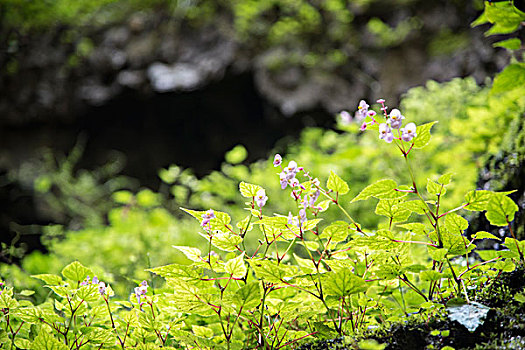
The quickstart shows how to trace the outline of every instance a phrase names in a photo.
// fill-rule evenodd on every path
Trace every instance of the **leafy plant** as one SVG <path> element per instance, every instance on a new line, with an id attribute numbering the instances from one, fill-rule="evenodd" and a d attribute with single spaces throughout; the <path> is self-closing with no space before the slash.
<path id="1" fill-rule="evenodd" d="M 183 210 L 199 222 L 205 250 L 189 246 L 173 246 L 190 260 L 190 264 L 173 264 L 147 269 L 166 280 L 164 286 L 139 280 L 127 299 L 114 300 L 112 288 L 94 276 L 94 271 L 75 261 L 61 270 L 61 275 L 41 274 L 33 276 L 44 282 L 56 297 L 36 307 L 22 297 L 32 293 L 23 291 L 16 299 L 12 288 L 2 287 L 0 306 L 3 312 L 3 348 L 32 348 L 46 346 L 54 349 L 129 348 L 256 348 L 275 349 L 291 347 L 307 339 L 359 334 L 370 326 L 394 322 L 414 313 L 425 319 L 442 311 L 449 300 L 462 298 L 469 304 L 472 294 L 466 291 L 481 290 L 497 278 L 502 271 L 511 271 L 524 261 L 525 242 L 516 239 L 510 225 L 518 209 L 506 192 L 476 190 L 467 192 L 461 205 L 454 207 L 442 204 L 453 174 L 444 174 L 436 179 L 428 179 L 424 188 L 417 181 L 411 163 L 414 153 L 429 144 L 433 122 L 417 125 L 411 122 L 403 126 L 404 117 L 397 108 L 389 112 L 381 99 L 384 121 L 363 101 L 358 113 L 365 118 L 361 128 L 379 131 L 378 136 L 400 152 L 409 180 L 400 182 L 390 179 L 379 180 L 365 187 L 350 201 L 346 197 L 351 186 L 332 170 L 323 184 L 310 172 L 292 160 L 285 167 L 281 156 L 276 155 L 273 164 L 281 170 L 275 180 L 294 204 L 290 213 L 268 214 L 266 205 L 272 201 L 272 195 L 259 185 L 243 182 L 239 183 L 239 192 L 245 200 L 245 214 L 233 221 L 228 213 L 216 210 Z M 493 225 L 507 227 L 513 238 L 507 237 L 504 243 L 508 250 L 482 254 L 483 261 L 474 262 L 469 255 L 481 239 L 500 239 L 487 232 L 477 232 L 470 240 L 464 235 L 469 222 L 459 215 L 463 211 L 483 211 Z M 387 224 L 378 229 L 368 229 L 350 215 L 346 206 L 373 198 L 377 200 L 375 213 L 387 218 Z M 329 206 L 341 212 L 337 221 L 322 220 Z M 142 204 L 155 204 L 148 195 L 143 195 Z M 118 199 L 128 204 L 133 197 L 120 195 Z M 255 246 L 248 244 L 250 235 L 258 240 Z"/>

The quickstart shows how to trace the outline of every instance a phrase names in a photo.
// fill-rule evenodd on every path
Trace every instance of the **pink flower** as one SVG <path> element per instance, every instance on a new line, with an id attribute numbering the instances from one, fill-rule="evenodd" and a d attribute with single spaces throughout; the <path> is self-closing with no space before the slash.
<path id="1" fill-rule="evenodd" d="M 401 130 L 402 136 L 401 134 L 401 139 L 406 142 L 410 142 L 413 138 L 417 136 L 416 129 L 416 125 L 413 123 L 409 123 L 403 128 Z"/>
<path id="2" fill-rule="evenodd" d="M 356 111 L 355 116 L 357 120 L 361 120 L 365 118 L 367 114 L 369 106 L 366 102 L 365 100 L 361 100 L 358 106 L 358 110 Z"/>
<path id="3" fill-rule="evenodd" d="M 276 167 L 280 165 L 281 165 L 282 161 L 282 157 L 278 154 L 276 154 L 274 158 L 273 164 L 275 168 Z"/>
<path id="4" fill-rule="evenodd" d="M 389 117 L 390 126 L 395 129 L 399 129 L 400 128 L 402 124 L 402 120 L 405 118 L 398 109 L 393 109 L 390 113 L 389 115 L 390 119 Z"/>
<path id="5" fill-rule="evenodd" d="M 203 214 L 202 215 L 202 219 L 201 226 L 206 226 L 210 221 L 212 219 L 216 217 L 213 210 L 211 209 L 210 209 Z"/>
<path id="6" fill-rule="evenodd" d="M 102 296 L 103 295 L 106 293 L 106 286 L 104 282 L 99 282 L 98 287 L 99 285 L 99 292 Z"/>
<path id="7" fill-rule="evenodd" d="M 265 204 L 268 199 L 268 198 L 265 193 L 265 190 L 263 189 L 259 189 L 261 190 L 258 190 L 255 197 L 255 201 L 260 208 L 264 207 Z"/>
<path id="8" fill-rule="evenodd" d="M 351 123 L 353 120 L 353 118 L 348 111 L 341 111 L 339 114 L 340 118 L 342 123 L 346 125 Z M 357 112 L 356 115 L 357 117 Z"/>
<path id="9" fill-rule="evenodd" d="M 391 128 L 385 123 L 383 123 L 379 125 L 379 138 L 384 140 L 388 143 L 390 143 L 392 142 L 394 137 Z"/>

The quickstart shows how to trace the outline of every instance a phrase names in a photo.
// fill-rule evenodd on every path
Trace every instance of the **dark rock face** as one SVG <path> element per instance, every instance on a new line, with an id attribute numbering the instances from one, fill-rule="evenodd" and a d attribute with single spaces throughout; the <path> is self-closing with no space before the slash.
<path id="1" fill-rule="evenodd" d="M 15 173 L 17 193 L 31 196 L 32 182 L 38 174 L 28 171 L 19 176 L 25 163 L 38 162 L 42 148 L 50 148 L 59 154 L 69 152 L 81 134 L 87 138 L 86 150 L 79 167 L 91 169 L 105 163 L 111 149 L 125 153 L 127 161 L 122 173 L 138 178 L 144 185 L 156 185 L 158 169 L 173 163 L 192 168 L 201 175 L 219 166 L 225 151 L 240 143 L 247 147 L 250 161 L 263 157 L 280 137 L 297 134 L 306 125 L 333 126 L 333 114 L 343 109 L 353 109 L 361 98 L 387 98 L 394 103 L 406 89 L 432 79 L 442 81 L 458 76 L 472 75 L 480 82 L 500 69 L 508 61 L 505 52 L 492 49 L 480 29 L 470 29 L 469 24 L 478 13 L 460 1 L 455 5 L 430 2 L 416 2 L 412 5 L 372 8 L 366 14 L 356 11 L 354 22 L 358 32 L 348 34 L 348 42 L 340 45 L 346 56 L 346 63 L 338 66 L 323 63 L 311 66 L 290 63 L 289 56 L 304 57 L 315 42 L 275 46 L 262 45 L 259 39 L 240 41 L 235 37 L 230 17 L 223 13 L 206 25 L 194 26 L 171 17 L 164 12 L 138 13 L 123 21 L 107 27 L 79 28 L 57 27 L 45 33 L 22 37 L 0 31 L 0 161 L 1 179 L 11 182 Z M 420 26 L 403 41 L 391 47 L 382 47 L 366 28 L 367 20 L 376 16 L 393 27 L 410 16 L 420 18 Z M 429 41 L 445 33 L 460 33 L 468 43 L 446 52 L 431 52 Z M 3 189 L 7 205 L 13 201 L 13 190 Z M 324 41 L 322 35 L 309 41 Z M 31 220 L 14 220 L 29 224 Z"/>

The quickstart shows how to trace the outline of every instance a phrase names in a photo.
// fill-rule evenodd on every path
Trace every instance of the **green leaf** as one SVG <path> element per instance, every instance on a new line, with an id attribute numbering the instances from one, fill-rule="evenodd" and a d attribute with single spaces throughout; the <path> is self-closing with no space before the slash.
<path id="1" fill-rule="evenodd" d="M 212 236 L 211 241 L 212 245 L 224 251 L 233 252 L 238 250 L 237 247 L 242 241 L 241 237 L 235 234 L 228 232 L 220 232 Z"/>
<path id="2" fill-rule="evenodd" d="M 423 224 L 421 223 L 410 223 L 406 224 L 398 225 L 396 226 L 404 228 L 416 234 L 420 235 L 424 235 L 426 236 L 429 232 L 428 228 Z"/>
<path id="3" fill-rule="evenodd" d="M 410 200 L 412 201 L 407 201 L 402 204 L 403 209 L 405 209 L 420 215 L 424 215 L 425 213 L 429 211 L 427 205 L 420 200 Z"/>
<path id="4" fill-rule="evenodd" d="M 348 184 L 332 171 L 331 170 L 329 177 L 327 181 L 327 188 L 342 195 L 346 194 L 349 190 L 349 188 Z"/>
<path id="5" fill-rule="evenodd" d="M 439 249 L 434 247 L 428 246 L 428 252 L 431 258 L 434 260 L 439 262 L 443 260 L 447 254 L 448 250 L 449 249 L 441 248 Z"/>
<path id="6" fill-rule="evenodd" d="M 501 260 L 497 261 L 494 265 L 494 268 L 502 270 L 504 272 L 511 272 L 515 270 L 516 266 L 510 259 L 504 259 L 506 260 Z"/>
<path id="7" fill-rule="evenodd" d="M 297 264 L 303 272 L 303 273 L 307 274 L 311 274 L 316 273 L 317 269 L 313 261 L 309 259 L 304 259 L 298 256 L 294 253 L 293 255 L 295 259 L 297 262 Z"/>
<path id="8" fill-rule="evenodd" d="M 472 190 L 465 195 L 465 200 L 467 204 L 465 208 L 466 210 L 475 211 L 482 211 L 487 209 L 488 204 L 494 193 L 495 192 L 484 190 Z"/>
<path id="9" fill-rule="evenodd" d="M 33 341 L 32 345 L 31 350 L 68 350 L 67 346 L 46 332 L 45 328 L 41 328 L 40 332 L 37 337 Z"/>
<path id="10" fill-rule="evenodd" d="M 218 211 L 214 211 L 215 215 L 215 218 L 211 219 L 209 223 L 209 228 L 213 231 L 230 232 L 232 228 L 230 224 L 231 220 L 231 217 L 226 213 Z"/>
<path id="11" fill-rule="evenodd" d="M 199 337 L 208 338 L 212 338 L 214 333 L 213 334 L 213 330 L 210 328 L 196 325 L 192 325 L 192 330 L 195 335 Z"/>
<path id="12" fill-rule="evenodd" d="M 503 245 L 507 247 L 511 252 L 515 253 L 515 257 L 520 257 L 520 251 L 522 253 L 521 254 L 525 254 L 525 241 L 521 241 L 508 237 L 506 237 L 504 242 Z M 519 246 L 519 251 L 518 249 Z"/>
<path id="13" fill-rule="evenodd" d="M 446 173 L 448 174 L 441 175 L 438 179 L 438 183 L 445 185 L 448 185 L 451 181 L 451 179 L 453 175 L 453 173 Z"/>
<path id="14" fill-rule="evenodd" d="M 485 12 L 483 12 L 478 18 L 471 23 L 471 27 L 475 27 L 480 25 L 485 24 L 489 22 L 487 17 L 486 16 Z"/>
<path id="15" fill-rule="evenodd" d="M 442 185 L 437 183 L 430 179 L 427 179 L 427 184 L 426 188 L 429 195 L 433 197 L 435 196 L 442 195 L 446 193 L 446 188 Z"/>
<path id="16" fill-rule="evenodd" d="M 233 259 L 228 260 L 225 265 L 225 271 L 231 275 L 235 278 L 241 278 L 245 276 L 247 271 L 247 269 L 244 263 L 244 251 L 242 254 L 237 257 Z"/>
<path id="17" fill-rule="evenodd" d="M 493 259 L 494 259 L 500 256 L 500 252 L 495 250 L 476 250 L 476 253 L 480 256 L 482 260 L 487 261 Z"/>
<path id="18" fill-rule="evenodd" d="M 251 223 L 251 215 L 248 215 L 246 218 L 240 221 L 236 224 L 236 227 L 242 232 L 249 232 L 251 231 L 253 227 L 253 223 Z"/>
<path id="19" fill-rule="evenodd" d="M 431 270 L 421 271 L 420 276 L 421 280 L 426 281 L 438 281 L 442 279 L 443 278 L 443 274 L 437 271 Z"/>
<path id="20" fill-rule="evenodd" d="M 106 343 L 113 343 L 117 340 L 114 334 L 111 330 L 98 327 L 84 327 L 81 331 L 91 343 L 101 344 Z"/>
<path id="21" fill-rule="evenodd" d="M 336 221 L 331 224 L 325 228 L 322 232 L 319 237 L 322 239 L 327 239 L 333 242 L 341 242 L 346 240 L 350 232 L 350 228 L 349 224 L 343 221 Z"/>
<path id="22" fill-rule="evenodd" d="M 486 217 L 492 225 L 497 226 L 507 226 L 508 223 L 513 221 L 515 213 L 519 210 L 518 206 L 508 197 L 500 193 L 494 193 L 494 194 L 489 201 L 487 208 Z"/>
<path id="23" fill-rule="evenodd" d="M 202 268 L 192 265 L 172 264 L 158 267 L 146 270 L 148 271 L 165 278 L 175 278 L 187 280 L 193 280 L 200 279 L 202 272 Z"/>
<path id="24" fill-rule="evenodd" d="M 39 279 L 46 283 L 48 285 L 60 285 L 64 283 L 64 282 L 60 276 L 52 274 L 40 274 L 36 275 L 32 275 L 31 277 L 34 278 Z"/>
<path id="25" fill-rule="evenodd" d="M 318 223 L 322 221 L 322 219 L 312 219 L 314 220 L 309 220 L 305 221 L 302 225 L 302 230 L 304 231 L 308 231 L 314 229 L 317 225 Z"/>
<path id="26" fill-rule="evenodd" d="M 17 293 L 23 296 L 30 296 L 34 294 L 36 292 L 32 290 L 23 290 L 19 293 Z"/>
<path id="27" fill-rule="evenodd" d="M 252 309 L 261 303 L 262 294 L 261 296 L 260 286 L 259 282 L 253 282 L 245 285 L 237 290 L 233 298 L 233 302 L 240 308 L 241 307 L 248 310 Z"/>
<path id="28" fill-rule="evenodd" d="M 393 223 L 402 222 L 406 221 L 412 212 L 403 208 L 402 204 L 403 204 L 400 200 L 396 199 L 381 199 L 376 206 L 375 213 L 390 218 Z"/>
<path id="29" fill-rule="evenodd" d="M 509 64 L 501 73 L 500 73 L 495 77 L 494 81 L 490 94 L 497 94 L 507 92 L 514 89 L 523 87 L 525 84 L 525 64 L 521 63 Z"/>
<path id="30" fill-rule="evenodd" d="M 437 121 L 432 122 L 417 126 L 417 135 L 414 139 L 414 148 L 418 148 L 419 149 L 425 147 L 429 142 L 431 138 L 431 136 L 430 131 L 433 125 L 437 123 Z"/>
<path id="31" fill-rule="evenodd" d="M 0 309 L 4 309 L 15 308 L 19 305 L 18 304 L 17 300 L 12 297 L 13 293 L 12 288 L 5 290 L 0 295 Z"/>
<path id="32" fill-rule="evenodd" d="M 168 169 L 161 169 L 158 171 L 158 175 L 161 180 L 165 183 L 170 185 L 174 183 L 179 175 L 180 175 L 181 171 L 179 167 L 174 165 L 170 165 Z"/>
<path id="33" fill-rule="evenodd" d="M 519 25 L 524 19 L 525 21 L 525 16 L 515 10 L 511 3 L 507 2 L 503 3 L 496 3 L 489 6 L 485 6 L 485 15 L 488 20 L 492 23 L 496 23 L 505 26 L 510 26 Z"/>
<path id="34" fill-rule="evenodd" d="M 137 204 L 141 206 L 141 207 L 148 208 L 156 206 L 160 204 L 160 196 L 159 194 L 154 192 L 149 189 L 144 189 L 137 193 L 136 197 L 137 203 Z"/>
<path id="35" fill-rule="evenodd" d="M 473 239 L 490 239 L 501 240 L 501 239 L 488 232 L 484 231 L 479 231 L 472 236 Z M 477 251 L 478 253 L 480 252 L 478 251 Z"/>
<path id="36" fill-rule="evenodd" d="M 330 273 L 325 277 L 324 284 L 324 289 L 328 295 L 335 295 L 339 297 L 343 297 L 358 293 L 363 292 L 367 290 L 367 286 L 365 281 L 361 278 L 355 275 L 349 270 L 341 270 L 336 273 Z"/>
<path id="37" fill-rule="evenodd" d="M 445 218 L 445 226 L 449 232 L 462 234 L 464 230 L 468 228 L 468 221 L 460 216 L 454 213 L 449 213 Z"/>
<path id="38" fill-rule="evenodd" d="M 268 260 L 256 260 L 252 259 L 247 261 L 248 262 L 258 278 L 266 281 L 272 283 L 279 283 L 283 280 L 295 276 L 295 268 L 291 266 L 286 265 L 282 263 L 278 264 L 276 262 Z"/>
<path id="39" fill-rule="evenodd" d="M 328 199 L 323 201 L 322 201 L 316 205 L 318 206 L 316 207 L 320 208 L 321 213 L 322 212 L 326 211 L 329 207 L 330 204 L 334 202 L 330 199 Z"/>
<path id="40" fill-rule="evenodd" d="M 75 261 L 65 267 L 61 272 L 62 275 L 66 278 L 75 281 L 83 281 L 88 275 L 92 276 L 94 275 L 92 270 L 83 266 L 80 262 L 76 261 Z"/>
<path id="41" fill-rule="evenodd" d="M 130 191 L 122 190 L 120 191 L 114 192 L 112 195 L 113 199 L 116 203 L 123 204 L 129 204 L 133 201 L 134 197 L 132 193 Z"/>
<path id="42" fill-rule="evenodd" d="M 244 182 L 239 183 L 239 190 L 242 196 L 246 198 L 252 198 L 256 196 L 257 192 L 258 191 L 262 189 L 260 186 Z"/>
<path id="43" fill-rule="evenodd" d="M 178 250 L 184 254 L 188 259 L 193 261 L 196 262 L 201 262 L 202 260 L 201 256 L 201 252 L 198 248 L 183 246 L 177 246 L 173 245 L 172 247 Z"/>
<path id="44" fill-rule="evenodd" d="M 497 42 L 493 44 L 493 47 L 501 47 L 510 50 L 517 50 L 521 48 L 521 43 L 520 39 L 516 38 L 510 38 L 512 39 L 508 39 Z"/>
<path id="45" fill-rule="evenodd" d="M 319 248 L 319 246 L 317 242 L 311 241 L 300 241 L 302 242 L 297 242 L 297 244 L 303 245 L 305 248 L 311 251 L 317 251 Z"/>
<path id="46" fill-rule="evenodd" d="M 397 183 L 393 180 L 389 179 L 384 179 L 368 186 L 361 191 L 351 202 L 352 203 L 361 200 L 365 200 L 373 196 L 377 198 L 381 198 L 381 196 L 393 190 L 397 187 Z"/>
<path id="47" fill-rule="evenodd" d="M 243 145 L 236 145 L 236 146 L 225 154 L 225 159 L 228 163 L 233 164 L 238 164 L 242 162 L 247 158 L 248 154 L 247 150 L 246 149 Z"/>

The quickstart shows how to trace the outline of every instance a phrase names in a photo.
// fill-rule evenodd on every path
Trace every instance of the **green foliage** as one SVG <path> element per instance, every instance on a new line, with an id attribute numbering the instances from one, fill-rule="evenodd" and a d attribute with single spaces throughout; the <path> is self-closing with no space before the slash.
<path id="1" fill-rule="evenodd" d="M 287 217 L 281 214 L 263 215 L 265 204 L 259 202 L 256 195 L 263 187 L 245 182 L 240 183 L 237 195 L 247 200 L 238 225 L 233 225 L 237 216 L 211 209 L 206 211 L 183 209 L 200 227 L 205 242 L 201 248 L 185 245 L 172 246 L 189 260 L 189 264 L 173 264 L 147 269 L 144 281 L 114 292 L 105 276 L 93 277 L 100 267 L 87 268 L 77 260 L 62 268 L 60 274 L 45 273 L 32 276 L 52 291 L 53 296 L 37 307 L 25 299 L 32 294 L 25 290 L 15 295 L 13 288 L 0 284 L 0 319 L 6 326 L 1 349 L 16 347 L 56 349 L 110 349 L 114 348 L 175 349 L 192 347 L 220 349 L 280 348 L 307 341 L 313 337 L 358 336 L 365 329 L 398 320 L 408 313 L 418 313 L 423 320 L 445 308 L 449 299 L 467 297 L 464 284 L 481 290 L 502 271 L 512 271 L 518 263 L 524 263 L 525 242 L 506 237 L 504 245 L 509 249 L 498 255 L 480 263 L 464 266 L 454 257 L 467 256 L 475 247 L 474 240 L 497 238 L 481 231 L 469 241 L 464 234 L 469 222 L 457 213 L 462 210 L 486 211 L 487 218 L 495 225 L 509 224 L 517 210 L 516 204 L 506 196 L 512 192 L 470 191 L 465 196 L 466 202 L 447 212 L 440 211 L 441 198 L 446 195 L 445 188 L 453 183 L 450 173 L 439 176 L 437 182 L 427 181 L 427 199 L 419 189 L 410 164 L 418 139 L 413 138 L 407 151 L 402 141 L 394 140 L 410 173 L 411 186 L 401 186 L 391 179 L 380 180 L 362 190 L 354 199 L 354 203 L 379 198 L 375 214 L 386 216 L 389 222 L 388 229 L 369 229 L 355 221 L 341 204 L 341 196 L 351 190 L 346 182 L 331 170 L 325 186 L 307 170 L 290 165 L 282 170 L 284 174 L 303 175 L 307 180 L 299 185 L 289 178 L 285 191 L 294 207 Z M 146 189 L 135 196 L 121 192 L 114 196 L 123 207 L 114 209 L 112 231 L 122 225 L 128 234 L 134 228 L 142 230 L 152 225 L 149 235 L 170 225 L 171 219 L 164 211 L 164 222 L 139 222 L 163 212 L 157 195 Z M 337 221 L 326 220 L 330 215 L 315 205 L 322 196 L 341 212 Z M 424 213 L 426 221 L 394 225 L 409 220 L 412 212 Z M 355 343 L 372 348 L 382 348 L 378 343 L 364 343 L 357 337 Z M 159 241 L 159 237 L 148 237 L 143 243 Z"/>
<path id="2" fill-rule="evenodd" d="M 507 2 L 507 1 L 492 3 L 488 1 L 485 1 L 485 7 L 484 11 L 477 20 L 472 23 L 473 26 L 489 23 L 493 24 L 491 27 L 486 33 L 486 35 L 494 35 L 509 34 L 514 32 L 519 29 L 525 19 L 525 13 L 516 8 L 511 1 Z M 517 38 L 513 38 L 511 39 L 501 39 L 493 45 L 498 46 L 511 50 L 519 49 L 521 41 Z"/>

